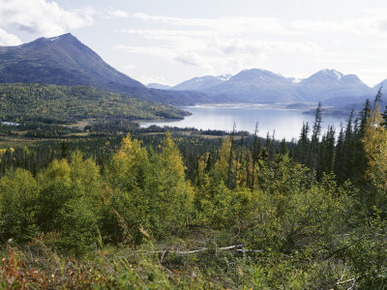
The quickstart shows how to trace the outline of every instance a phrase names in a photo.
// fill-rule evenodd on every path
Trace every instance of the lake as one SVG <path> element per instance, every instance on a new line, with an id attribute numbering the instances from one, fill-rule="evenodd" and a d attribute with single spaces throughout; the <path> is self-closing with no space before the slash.
<path id="1" fill-rule="evenodd" d="M 265 138 L 268 132 L 272 135 L 275 130 L 275 139 L 279 140 L 283 138 L 289 141 L 293 138 L 298 139 L 304 122 L 308 122 L 311 128 L 313 125 L 315 115 L 303 114 L 303 112 L 309 109 L 316 108 L 317 106 L 299 109 L 287 109 L 285 105 L 248 104 L 208 104 L 202 105 L 182 107 L 181 108 L 192 113 L 192 115 L 186 117 L 182 120 L 160 121 L 152 121 L 140 122 L 141 127 L 148 127 L 152 125 L 185 128 L 195 128 L 205 130 L 209 129 L 214 130 L 232 131 L 235 122 L 237 131 L 243 130 L 254 134 L 256 123 L 258 121 L 258 135 Z M 341 124 L 346 124 L 348 116 L 341 116 L 323 115 L 322 119 L 324 131 L 329 125 L 333 125 L 336 129 L 336 137 L 340 129 Z"/>

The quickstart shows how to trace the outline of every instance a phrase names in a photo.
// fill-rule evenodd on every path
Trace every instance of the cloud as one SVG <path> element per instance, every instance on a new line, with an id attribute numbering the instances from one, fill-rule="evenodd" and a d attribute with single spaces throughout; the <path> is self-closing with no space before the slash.
<path id="1" fill-rule="evenodd" d="M 315 42 L 311 41 L 296 40 L 300 36 L 305 36 L 304 32 L 293 28 L 287 23 L 279 19 L 266 17 L 234 17 L 212 18 L 185 18 L 162 16 L 157 16 L 141 13 L 136 13 L 132 17 L 148 23 L 151 27 L 155 25 L 161 28 L 153 29 L 123 29 L 119 31 L 131 35 L 140 43 L 147 43 L 142 47 L 126 47 L 126 51 L 166 59 L 172 62 L 194 67 L 200 67 L 212 74 L 233 73 L 245 68 L 264 66 L 267 61 L 280 53 L 288 54 L 295 53 L 303 53 L 314 56 L 323 54 L 324 49 Z"/>
<path id="2" fill-rule="evenodd" d="M 349 70 L 361 64 L 358 59 L 373 61 L 372 56 L 366 54 L 366 47 L 384 44 L 384 37 L 387 30 L 387 11 L 358 11 L 356 18 L 349 18 L 344 15 L 340 19 L 330 18 L 312 18 L 236 17 L 202 18 L 186 18 L 138 13 L 131 15 L 136 21 L 136 26 L 144 29 L 122 29 L 118 31 L 129 35 L 135 46 L 126 46 L 125 51 L 136 54 L 141 54 L 167 61 L 172 65 L 186 66 L 187 71 L 201 71 L 206 74 L 214 74 L 235 73 L 246 68 L 260 67 L 265 69 L 282 71 L 287 68 L 291 73 L 300 72 L 308 67 L 317 67 L 329 65 L 333 67 L 340 66 Z M 381 47 L 376 55 L 381 56 Z"/>
<path id="3" fill-rule="evenodd" d="M 368 35 L 374 35 L 383 33 L 387 33 L 387 16 L 381 15 L 372 15 L 368 16 L 364 16 L 352 19 L 345 19 L 333 21 L 334 20 L 314 20 L 310 19 L 293 21 L 292 28 L 306 32 L 319 33 L 342 34 L 347 34 L 359 35 L 363 34 Z"/>
<path id="4" fill-rule="evenodd" d="M 11 0 L 0 0 L 0 26 L 16 25 L 20 30 L 48 37 L 65 33 L 70 30 L 93 24 L 93 8 L 88 7 L 81 10 L 75 10 L 69 11 L 62 8 L 54 1 L 50 2 L 43 0 Z"/>
<path id="5" fill-rule="evenodd" d="M 302 52 L 311 55 L 321 55 L 324 49 L 316 43 L 311 41 L 305 42 L 293 40 L 269 40 L 258 33 L 254 34 L 250 33 L 250 28 L 242 27 L 238 33 L 234 30 L 230 31 L 226 29 L 222 30 L 220 25 L 212 25 L 215 29 L 203 29 L 192 25 L 186 29 L 184 25 L 169 29 L 125 29 L 120 31 L 138 39 L 138 43 L 148 43 L 143 46 L 116 46 L 116 49 L 123 49 L 128 52 L 161 58 L 188 66 L 195 67 L 200 67 L 212 74 L 221 74 L 227 72 L 235 72 L 248 67 L 259 66 L 263 64 L 271 57 L 275 54 L 282 53 L 298 53 Z M 161 17 L 160 21 L 164 21 L 180 23 L 199 23 L 199 26 L 204 24 L 199 21 L 176 18 L 167 18 Z M 159 19 L 158 17 L 150 17 L 153 20 Z M 248 17 L 248 21 L 252 20 Z"/>
<path id="6" fill-rule="evenodd" d="M 0 28 L 0 46 L 14 46 L 22 44 L 21 40 L 16 36 L 12 34 L 7 33 L 7 32 Z"/>
<path id="7" fill-rule="evenodd" d="M 185 18 L 162 16 L 155 16 L 143 13 L 135 13 L 133 17 L 140 20 L 158 22 L 171 25 L 189 27 L 200 27 L 203 29 L 208 29 L 220 32 L 226 32 L 229 34 L 233 34 L 242 32 L 245 33 L 262 33 L 275 34 L 290 35 L 298 32 L 290 30 L 276 18 L 264 17 L 233 17 L 211 18 Z"/>
<path id="8" fill-rule="evenodd" d="M 128 13 L 122 10 L 111 10 L 109 13 L 109 15 L 120 18 L 126 18 L 130 16 L 127 14 Z"/>

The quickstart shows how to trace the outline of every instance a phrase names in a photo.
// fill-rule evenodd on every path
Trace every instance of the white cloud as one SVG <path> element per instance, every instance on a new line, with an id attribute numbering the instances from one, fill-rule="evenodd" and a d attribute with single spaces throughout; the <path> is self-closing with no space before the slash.
<path id="1" fill-rule="evenodd" d="M 112 16 L 120 18 L 127 18 L 129 16 L 128 13 L 122 10 L 112 10 L 108 13 Z"/>
<path id="2" fill-rule="evenodd" d="M 142 13 L 135 13 L 133 17 L 140 20 L 158 22 L 177 26 L 192 27 L 200 27 L 204 29 L 209 29 L 214 31 L 225 32 L 228 34 L 237 34 L 241 32 L 246 33 L 258 33 L 279 34 L 286 35 L 297 34 L 298 32 L 290 30 L 276 18 L 264 17 L 233 17 L 211 18 L 184 18 L 161 16 L 155 16 Z"/>
<path id="3" fill-rule="evenodd" d="M 346 19 L 334 21 L 335 20 L 314 20 L 310 19 L 302 20 L 297 20 L 292 23 L 292 27 L 295 29 L 306 32 L 320 33 L 341 34 L 352 34 L 357 35 L 362 34 L 373 35 L 387 32 L 387 16 L 381 15 L 375 15 L 371 16 L 366 16 L 360 17 L 353 19 Z"/>
<path id="4" fill-rule="evenodd" d="M 205 74 L 214 74 L 235 73 L 243 69 L 258 67 L 270 70 L 282 71 L 287 70 L 292 74 L 297 73 L 304 74 L 303 70 L 319 69 L 327 66 L 349 71 L 358 69 L 361 64 L 366 63 L 375 65 L 375 57 L 383 58 L 384 53 L 382 49 L 387 29 L 387 9 L 363 11 L 356 10 L 356 17 L 348 13 L 343 13 L 342 17 L 312 17 L 308 13 L 300 18 L 292 17 L 283 18 L 261 17 L 183 18 L 137 13 L 131 15 L 136 21 L 136 28 L 118 30 L 119 32 L 129 34 L 134 46 L 127 45 L 125 51 L 147 57 L 153 57 L 155 62 L 162 59 L 171 64 L 171 68 L 182 69 L 195 73 L 199 71 Z"/>
<path id="5" fill-rule="evenodd" d="M 166 59 L 173 62 L 195 67 L 200 67 L 212 74 L 221 74 L 227 72 L 235 72 L 248 67 L 259 66 L 263 64 L 272 56 L 277 53 L 297 53 L 301 52 L 310 55 L 321 55 L 323 52 L 323 48 L 312 41 L 304 42 L 293 40 L 286 41 L 272 40 L 268 40 L 259 34 L 252 35 L 249 29 L 242 27 L 238 34 L 234 31 L 230 32 L 226 30 L 220 32 L 220 28 L 202 30 L 198 29 L 192 29 L 184 30 L 185 26 L 181 26 L 178 30 L 156 29 L 128 29 L 120 31 L 142 40 L 138 43 L 147 43 L 147 45 L 141 46 L 117 46 L 116 49 L 123 49 L 128 52 Z M 218 24 L 213 26 L 220 27 Z"/>
<path id="6" fill-rule="evenodd" d="M 93 17 L 94 11 L 90 7 L 80 10 L 67 11 L 62 8 L 54 1 L 49 2 L 45 0 L 11 0 L 0 0 L 0 25 L 4 26 L 11 25 L 16 25 L 21 30 L 47 37 L 62 34 L 74 29 L 93 24 Z"/>
<path id="7" fill-rule="evenodd" d="M 15 35 L 7 33 L 7 32 L 0 28 L 0 46 L 12 46 L 19 45 L 22 43 L 20 39 Z"/>
<path id="8" fill-rule="evenodd" d="M 248 17 L 200 18 L 183 18 L 151 15 L 142 13 L 137 13 L 132 16 L 151 25 L 157 25 L 161 29 L 124 29 L 119 31 L 132 35 L 138 39 L 138 43 L 147 43 L 142 47 L 126 47 L 126 51 L 139 54 L 167 59 L 171 62 L 183 64 L 187 66 L 203 68 L 207 73 L 214 74 L 233 73 L 245 68 L 265 66 L 267 61 L 279 54 L 303 53 L 309 55 L 315 56 L 323 54 L 324 49 L 315 42 L 311 41 L 296 40 L 300 36 L 305 36 L 304 32 L 293 28 L 287 23 L 275 18 L 261 17 L 256 18 Z"/>

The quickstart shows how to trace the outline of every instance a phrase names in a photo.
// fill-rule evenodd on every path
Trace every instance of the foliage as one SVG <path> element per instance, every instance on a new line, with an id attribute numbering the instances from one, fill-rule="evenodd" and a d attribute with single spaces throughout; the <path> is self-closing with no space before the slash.
<path id="1" fill-rule="evenodd" d="M 82 86 L 66 86 L 35 84 L 0 84 L 0 119 L 4 121 L 12 121 L 17 123 L 36 122 L 48 124 L 63 124 L 74 123 L 80 120 L 87 119 L 113 119 L 117 120 L 124 119 L 152 119 L 175 118 L 181 118 L 187 113 L 171 106 L 153 103 L 129 96 L 92 87 Z"/>
<path id="2" fill-rule="evenodd" d="M 0 180 L 0 239 L 1 245 L 0 287 L 101 288 L 254 288 L 281 289 L 286 288 L 307 289 L 382 288 L 386 282 L 386 249 L 385 240 L 387 211 L 385 205 L 385 128 L 380 125 L 379 112 L 365 108 L 361 119 L 353 124 L 351 116 L 336 145 L 333 127 L 319 140 L 319 128 L 313 128 L 313 143 L 308 137 L 308 125 L 304 126 L 301 141 L 297 144 L 276 143 L 270 136 L 263 142 L 255 136 L 233 134 L 223 139 L 202 139 L 197 135 L 188 136 L 186 130 L 163 136 L 144 134 L 134 139 L 130 133 L 125 138 L 109 136 L 65 142 L 56 146 L 45 144 L 41 152 L 32 147 L 15 148 L 10 146 L 1 150 L 3 175 Z M 355 174 L 348 166 L 356 165 L 355 158 L 368 161 L 361 165 L 362 174 Z M 44 161 L 37 161 L 41 155 L 51 155 Z M 311 163 L 307 166 L 299 162 L 299 158 Z M 222 247 L 240 245 L 227 250 Z"/>

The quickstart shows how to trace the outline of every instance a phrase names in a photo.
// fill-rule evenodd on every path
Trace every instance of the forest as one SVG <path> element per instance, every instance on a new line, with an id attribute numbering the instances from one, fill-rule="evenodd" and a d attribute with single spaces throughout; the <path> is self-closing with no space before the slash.
<path id="1" fill-rule="evenodd" d="M 155 103 L 143 100 L 123 94 L 115 93 L 101 89 L 87 86 L 65 86 L 41 84 L 26 84 L 22 83 L 12 84 L 0 84 L 0 116 L 2 121 L 8 121 L 19 123 L 24 123 L 28 122 L 48 124 L 72 124 L 84 119 L 113 120 L 127 119 L 134 120 L 144 119 L 183 118 L 188 113 L 169 105 Z"/>
<path id="2" fill-rule="evenodd" d="M 278 142 L 269 136 L 265 139 L 241 131 L 225 135 L 219 132 L 143 129 L 118 121 L 90 125 L 88 135 L 61 139 L 51 135 L 23 147 L 16 147 L 17 141 L 1 142 L 0 185 L 0 287 L 11 289 L 40 288 L 169 288 L 338 289 L 384 289 L 387 284 L 387 113 L 379 105 L 382 95 L 381 89 L 373 102 L 367 100 L 361 112 L 352 112 L 345 127 L 337 133 L 333 127 L 322 135 L 321 128 L 323 107 L 318 106 L 313 125 L 305 124 L 296 143 Z"/>

